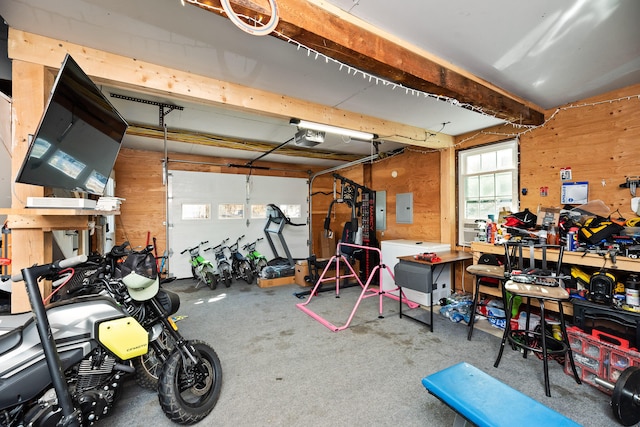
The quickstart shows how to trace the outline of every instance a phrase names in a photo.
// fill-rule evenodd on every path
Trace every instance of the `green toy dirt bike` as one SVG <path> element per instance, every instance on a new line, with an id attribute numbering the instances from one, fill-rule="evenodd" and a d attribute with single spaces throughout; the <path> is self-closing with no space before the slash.
<path id="1" fill-rule="evenodd" d="M 216 270 L 212 263 L 199 254 L 201 245 L 208 243 L 208 241 L 204 241 L 195 246 L 184 250 L 179 254 L 183 254 L 188 251 L 190 256 L 191 271 L 194 279 L 198 280 L 196 287 L 201 283 L 205 284 L 212 290 L 216 289 L 218 281 L 215 272 Z"/>
<path id="2" fill-rule="evenodd" d="M 266 257 L 256 250 L 256 243 L 264 238 L 258 238 L 257 240 L 251 243 L 245 244 L 242 248 L 246 253 L 246 259 L 248 260 L 252 270 L 255 277 L 259 277 L 262 270 L 268 265 Z"/>

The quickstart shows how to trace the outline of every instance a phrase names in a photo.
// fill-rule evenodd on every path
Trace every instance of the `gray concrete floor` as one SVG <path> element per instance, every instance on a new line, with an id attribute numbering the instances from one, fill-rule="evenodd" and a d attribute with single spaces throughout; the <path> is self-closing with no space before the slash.
<path id="1" fill-rule="evenodd" d="M 519 353 L 507 349 L 499 368 L 493 368 L 500 338 L 477 329 L 471 342 L 466 339 L 466 324 L 455 324 L 436 313 L 433 334 L 424 326 L 409 319 L 399 319 L 397 301 L 383 297 L 383 318 L 378 318 L 378 297 L 363 299 L 348 329 L 334 333 L 295 307 L 302 301 L 292 295 L 303 289 L 295 285 L 267 288 L 235 282 L 230 288 L 195 288 L 191 280 L 178 280 L 166 286 L 180 294 L 182 305 L 178 314 L 187 317 L 177 323 L 185 338 L 206 340 L 215 349 L 221 360 L 224 378 L 220 400 L 212 412 L 200 425 L 233 426 L 451 426 L 454 419 L 454 412 L 427 392 L 420 383 L 423 377 L 456 363 L 466 361 L 511 386 L 585 426 L 610 426 L 618 425 L 611 412 L 609 396 L 588 385 L 577 385 L 556 361 L 550 363 L 551 399 L 544 395 L 542 362 L 535 357 L 523 359 Z M 136 427 L 173 425 L 162 413 L 155 393 L 138 387 L 133 381 L 129 381 L 111 416 L 101 421 L 100 425 Z M 336 325 L 344 325 L 361 291 L 357 288 L 342 289 L 338 299 L 333 292 L 322 293 L 311 300 L 310 307 Z M 518 414 L 513 414 L 513 425 L 518 425 Z M 496 407 L 496 412 L 510 409 Z"/>

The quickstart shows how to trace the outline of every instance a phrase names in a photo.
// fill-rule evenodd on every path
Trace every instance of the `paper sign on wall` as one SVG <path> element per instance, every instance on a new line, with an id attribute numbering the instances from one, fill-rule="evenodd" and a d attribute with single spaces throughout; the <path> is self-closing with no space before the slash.
<path id="1" fill-rule="evenodd" d="M 578 204 L 576 205 L 586 204 L 588 201 L 588 182 L 565 182 L 562 184 L 561 197 L 561 203 L 566 204 Z"/>

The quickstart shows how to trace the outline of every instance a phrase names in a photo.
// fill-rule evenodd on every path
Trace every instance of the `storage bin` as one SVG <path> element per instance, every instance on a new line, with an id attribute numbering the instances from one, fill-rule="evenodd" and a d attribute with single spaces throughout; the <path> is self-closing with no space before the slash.
<path id="1" fill-rule="evenodd" d="M 590 333 L 593 329 L 614 334 L 629 341 L 631 347 L 636 347 L 640 346 L 640 313 L 616 309 L 608 306 L 574 298 L 572 300 L 574 311 L 574 324 L 583 331 Z"/>
<path id="2" fill-rule="evenodd" d="M 629 346 L 629 341 L 594 329 L 590 335 L 578 328 L 574 326 L 566 329 L 575 364 L 580 377 L 585 383 L 589 384 L 610 395 L 612 391 L 596 384 L 594 378 L 598 377 L 615 384 L 621 373 L 629 366 L 640 366 L 640 353 Z M 570 361 L 566 357 L 565 364 L 565 374 L 572 376 Z"/>

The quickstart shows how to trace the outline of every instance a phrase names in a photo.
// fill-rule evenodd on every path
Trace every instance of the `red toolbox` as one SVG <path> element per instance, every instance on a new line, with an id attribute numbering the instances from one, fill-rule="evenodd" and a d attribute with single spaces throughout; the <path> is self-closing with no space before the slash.
<path id="1" fill-rule="evenodd" d="M 628 340 L 593 329 L 591 334 L 586 333 L 577 327 L 567 327 L 567 333 L 577 371 L 582 381 L 591 385 L 608 394 L 613 392 L 596 384 L 594 380 L 596 376 L 612 383 L 616 382 L 622 371 L 630 366 L 640 366 L 640 353 L 635 349 L 630 347 Z M 568 358 L 565 359 L 565 371 L 567 375 L 573 376 Z"/>

